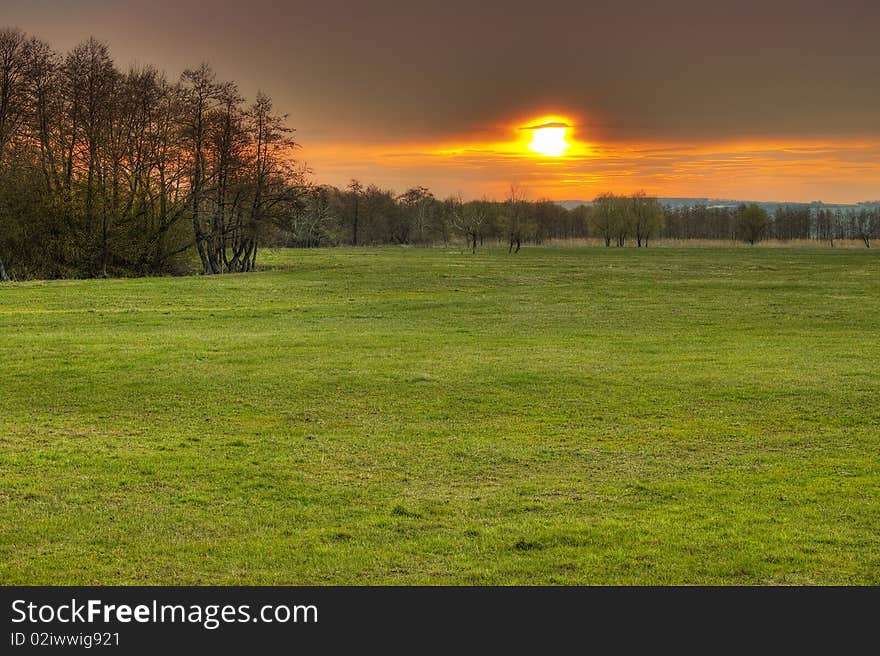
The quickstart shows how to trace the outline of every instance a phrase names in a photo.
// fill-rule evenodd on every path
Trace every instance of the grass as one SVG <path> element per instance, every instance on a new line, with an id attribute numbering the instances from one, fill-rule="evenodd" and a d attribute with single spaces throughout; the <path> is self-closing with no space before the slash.
<path id="1" fill-rule="evenodd" d="M 815 249 L 620 249 L 526 248 L 519 254 L 388 248 L 265 252 L 261 262 L 271 270 L 238 276 L 19 283 L 0 287 L 0 584 L 879 584 L 880 576 L 880 260 L 874 251 Z"/>

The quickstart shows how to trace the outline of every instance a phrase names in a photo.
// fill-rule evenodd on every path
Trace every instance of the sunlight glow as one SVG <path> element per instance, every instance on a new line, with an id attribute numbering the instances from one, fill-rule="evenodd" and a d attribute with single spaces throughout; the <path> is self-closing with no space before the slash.
<path id="1" fill-rule="evenodd" d="M 558 157 L 564 155 L 569 148 L 569 144 L 566 140 L 567 126 L 557 123 L 553 123 L 531 128 L 532 134 L 532 138 L 529 143 L 529 147 L 532 151 L 544 156 L 553 157 Z"/>
<path id="2" fill-rule="evenodd" d="M 583 117 L 533 114 L 514 118 L 488 133 L 482 129 L 445 142 L 329 143 L 308 146 L 309 166 L 324 171 L 328 181 L 343 188 L 350 179 L 352 170 L 372 170 L 377 182 L 388 187 L 415 186 L 423 180 L 435 180 L 438 195 L 462 193 L 467 197 L 505 198 L 511 179 L 519 182 L 533 198 L 589 199 L 605 191 L 626 195 L 637 189 L 648 189 L 656 196 L 735 199 L 772 199 L 767 192 L 794 202 L 810 202 L 818 189 L 825 203 L 849 203 L 858 198 L 875 198 L 880 177 L 880 138 L 864 135 L 834 139 L 743 139 L 719 141 L 587 141 L 582 137 L 591 123 Z M 538 151 L 560 152 L 558 148 L 531 148 L 538 129 L 548 128 L 547 123 L 562 123 L 567 150 L 557 156 Z"/>

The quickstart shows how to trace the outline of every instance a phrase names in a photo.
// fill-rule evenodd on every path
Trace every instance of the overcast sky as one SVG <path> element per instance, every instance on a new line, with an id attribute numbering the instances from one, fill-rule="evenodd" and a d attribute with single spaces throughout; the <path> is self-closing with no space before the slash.
<path id="1" fill-rule="evenodd" d="M 602 190 L 628 191 L 641 187 L 654 194 L 834 201 L 880 198 L 880 1 L 746 0 L 726 3 L 690 0 L 589 2 L 456 1 L 430 2 L 315 2 L 144 0 L 0 0 L 0 24 L 15 25 L 65 50 L 91 34 L 108 42 L 119 66 L 151 62 L 176 77 L 182 69 L 205 60 L 249 95 L 262 88 L 289 117 L 317 180 L 341 185 L 351 176 L 399 188 L 422 183 L 440 194 L 495 195 L 513 178 L 531 188 L 533 195 L 572 198 L 590 197 Z M 548 159 L 518 156 L 496 145 L 517 140 L 516 127 L 546 114 L 567 117 L 574 126 L 572 138 L 591 146 L 579 157 Z M 459 145 L 467 152 L 448 153 Z"/>

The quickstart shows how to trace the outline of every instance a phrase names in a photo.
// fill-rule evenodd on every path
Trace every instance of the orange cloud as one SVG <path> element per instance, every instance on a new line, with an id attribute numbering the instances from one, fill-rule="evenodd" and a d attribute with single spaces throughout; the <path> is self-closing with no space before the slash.
<path id="1" fill-rule="evenodd" d="M 659 196 L 686 196 L 767 200 L 847 202 L 880 198 L 880 138 L 809 140 L 756 140 L 686 143 L 589 143 L 578 139 L 576 128 L 567 136 L 570 146 L 560 157 L 542 156 L 529 149 L 530 132 L 511 127 L 509 140 L 483 142 L 462 138 L 458 143 L 316 144 L 302 149 L 318 181 L 342 186 L 352 177 L 401 190 L 412 185 L 427 185 L 439 196 L 461 193 L 466 197 L 502 197 L 512 180 L 527 190 L 530 198 L 589 199 L 604 191 L 625 192 L 642 189 Z M 526 124 L 532 128 L 551 122 L 571 126 L 575 122 L 559 117 L 545 117 Z"/>

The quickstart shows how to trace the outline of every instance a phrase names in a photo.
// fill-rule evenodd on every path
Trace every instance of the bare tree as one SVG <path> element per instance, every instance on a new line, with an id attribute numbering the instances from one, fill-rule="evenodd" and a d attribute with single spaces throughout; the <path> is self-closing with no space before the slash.
<path id="1" fill-rule="evenodd" d="M 2 163 L 6 148 L 11 139 L 18 124 L 23 120 L 25 113 L 25 81 L 24 77 L 27 61 L 28 42 L 23 32 L 14 28 L 5 28 L 0 31 L 0 165 Z"/>
<path id="2" fill-rule="evenodd" d="M 852 213 L 851 219 L 851 223 L 853 227 L 852 231 L 854 236 L 862 240 L 866 248 L 871 248 L 870 241 L 876 229 L 877 220 L 872 212 L 867 209 L 863 209 Z"/>
<path id="3" fill-rule="evenodd" d="M 631 210 L 633 230 L 637 241 L 637 247 L 648 246 L 649 238 L 658 232 L 663 226 L 664 215 L 662 207 L 656 198 L 648 197 L 643 190 L 631 195 Z"/>
<path id="4" fill-rule="evenodd" d="M 529 223 L 527 213 L 528 208 L 526 203 L 524 190 L 515 183 L 511 183 L 505 203 L 505 213 L 503 218 L 507 240 L 509 245 L 508 253 L 518 253 L 529 229 Z"/>
<path id="5" fill-rule="evenodd" d="M 330 197 L 333 191 L 332 187 L 322 186 L 313 186 L 306 191 L 302 208 L 294 214 L 291 228 L 292 238 L 292 245 L 305 248 L 321 246 L 328 238 L 328 231 L 331 224 L 336 218 L 331 207 Z"/>
<path id="6" fill-rule="evenodd" d="M 610 247 L 615 232 L 616 214 L 616 207 L 615 209 L 616 198 L 612 192 L 607 192 L 599 195 L 594 200 L 590 217 L 593 230 L 600 234 L 604 242 L 606 247 Z"/>
<path id="7" fill-rule="evenodd" d="M 209 155 L 209 179 L 213 181 L 209 202 L 213 204 L 209 235 L 206 240 L 206 254 L 213 270 L 235 270 L 240 255 L 233 244 L 233 256 L 231 261 L 228 255 L 229 247 L 235 236 L 235 218 L 240 216 L 244 191 L 238 181 L 245 164 L 248 141 L 241 104 L 244 100 L 233 83 L 227 83 L 218 86 L 218 105 L 209 118 L 208 141 L 207 151 Z"/>
<path id="8" fill-rule="evenodd" d="M 411 229 L 407 230 L 408 235 L 415 243 L 426 244 L 429 240 L 429 224 L 431 213 L 436 201 L 433 195 L 427 188 L 421 186 L 411 188 L 402 194 L 397 199 L 401 207 L 400 218 L 402 222 L 408 225 Z"/>
<path id="9" fill-rule="evenodd" d="M 208 129 L 208 119 L 220 99 L 221 87 L 217 83 L 214 71 L 204 62 L 199 68 L 185 70 L 181 77 L 184 114 L 183 121 L 183 131 L 187 142 L 190 160 L 190 195 L 191 217 L 195 242 L 205 275 L 220 273 L 217 263 L 212 261 L 209 257 L 206 243 L 209 239 L 207 228 L 203 225 L 202 206 L 206 183 L 206 156 L 205 151 Z"/>
<path id="10" fill-rule="evenodd" d="M 358 246 L 358 232 L 360 205 L 361 197 L 363 194 L 363 185 L 356 179 L 352 179 L 346 188 L 351 197 L 352 211 L 352 246 Z"/>
<path id="11" fill-rule="evenodd" d="M 25 91 L 24 76 L 27 60 L 27 39 L 22 31 L 12 28 L 0 29 L 0 167 L 2 167 L 6 150 L 18 125 L 25 117 Z M 2 251 L 0 253 L 0 282 L 9 280 L 3 261 Z"/>
<path id="12" fill-rule="evenodd" d="M 301 175 L 290 163 L 289 156 L 298 145 L 292 138 L 293 130 L 286 126 L 287 115 L 274 114 L 272 99 L 260 92 L 248 113 L 251 149 L 253 154 L 249 167 L 249 191 L 251 199 L 249 210 L 234 227 L 232 244 L 233 252 L 230 271 L 251 271 L 255 268 L 259 234 L 264 225 L 276 219 L 278 210 L 283 210 L 285 204 L 298 198 L 297 186 L 301 183 Z"/>
<path id="13" fill-rule="evenodd" d="M 478 242 L 482 237 L 483 230 L 487 223 L 488 215 L 485 201 L 477 202 L 463 203 L 460 196 L 451 200 L 451 216 L 453 225 L 456 230 L 466 237 L 467 244 L 471 249 L 472 253 L 476 253 Z"/>
<path id="14" fill-rule="evenodd" d="M 618 247 L 624 247 L 629 236 L 633 228 L 634 220 L 634 210 L 632 198 L 621 196 L 617 196 L 612 204 L 612 208 L 614 219 L 613 225 L 614 225 L 615 236 Z"/>

